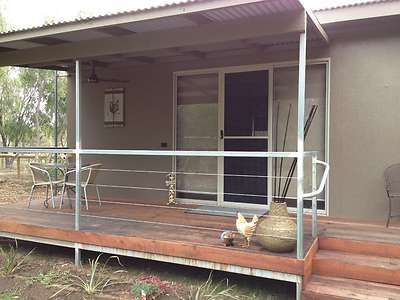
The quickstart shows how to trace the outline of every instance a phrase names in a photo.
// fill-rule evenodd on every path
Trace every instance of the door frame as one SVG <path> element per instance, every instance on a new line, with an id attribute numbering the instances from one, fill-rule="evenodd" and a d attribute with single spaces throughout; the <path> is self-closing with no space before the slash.
<path id="1" fill-rule="evenodd" d="M 273 85 L 273 74 L 275 69 L 286 67 L 293 67 L 298 66 L 298 61 L 293 61 L 287 61 L 258 64 L 241 65 L 237 66 L 226 66 L 198 69 L 192 69 L 177 71 L 173 71 L 173 115 L 172 126 L 173 132 L 172 136 L 173 150 L 176 150 L 176 123 L 177 95 L 176 91 L 178 77 L 183 76 L 207 74 L 218 74 L 219 87 L 218 98 L 220 104 L 220 98 L 224 98 L 224 93 L 223 89 L 224 85 L 222 74 L 247 71 L 270 70 L 269 83 L 269 98 L 272 106 L 274 100 Z M 331 60 L 329 56 L 324 58 L 310 59 L 306 61 L 306 65 L 324 64 L 326 68 L 326 96 L 325 101 L 326 105 L 325 110 L 325 160 L 329 165 L 330 161 L 330 83 L 330 69 Z M 185 204 L 212 205 L 225 205 L 226 207 L 255 208 L 266 208 L 266 206 L 258 204 L 236 203 L 229 204 L 223 201 L 223 173 L 219 172 L 223 169 L 223 158 L 218 158 L 218 190 L 217 201 L 200 200 L 190 199 L 178 199 L 179 202 Z M 319 215 L 325 215 L 329 216 L 329 184 L 330 180 L 328 175 L 325 190 L 325 209 L 317 211 Z M 272 198 L 272 179 L 268 184 L 268 195 L 269 199 L 267 209 L 269 209 L 269 204 Z M 269 121 L 268 128 L 270 128 L 272 138 L 272 118 L 273 112 L 270 108 L 269 115 Z M 176 172 L 176 157 L 172 157 L 172 170 Z M 268 158 L 268 165 L 271 170 L 268 170 L 268 174 L 272 174 L 272 159 Z M 222 119 L 219 115 L 218 122 L 218 126 L 220 131 Z M 289 207 L 289 212 L 295 213 L 297 209 Z M 304 208 L 304 213 L 311 213 L 313 210 Z M 272 143 L 268 143 L 269 147 L 272 147 Z M 220 108 L 218 114 L 221 113 Z M 221 138 L 218 142 L 221 143 Z"/>

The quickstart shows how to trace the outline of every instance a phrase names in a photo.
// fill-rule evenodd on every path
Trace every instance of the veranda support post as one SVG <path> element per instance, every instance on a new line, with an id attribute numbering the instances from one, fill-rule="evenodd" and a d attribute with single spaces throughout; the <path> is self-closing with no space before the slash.
<path id="1" fill-rule="evenodd" d="M 305 89 L 306 67 L 306 62 L 307 18 L 306 12 L 304 12 L 304 32 L 301 33 L 299 39 L 299 54 L 298 87 L 298 112 L 297 135 L 297 250 L 297 259 L 303 259 L 304 255 L 303 234 L 303 210 L 304 178 L 304 121 L 305 99 Z M 296 300 L 301 300 L 302 294 L 302 280 L 299 280 L 296 284 Z"/>
<path id="2" fill-rule="evenodd" d="M 80 155 L 81 145 L 81 119 L 80 115 L 81 105 L 81 78 L 80 61 L 76 59 L 75 66 L 75 93 L 76 91 L 75 100 L 75 159 L 76 157 L 75 166 L 76 170 L 75 185 L 76 186 L 75 190 L 76 194 L 75 205 L 75 230 L 78 231 L 80 230 L 80 221 L 81 199 L 81 185 L 80 181 L 81 169 L 81 159 Z M 81 263 L 81 250 L 77 243 L 75 246 L 75 265 L 80 267 Z"/>
<path id="3" fill-rule="evenodd" d="M 297 163 L 297 258 L 301 260 L 304 256 L 303 237 L 303 210 L 304 178 L 304 127 L 305 93 L 306 49 L 306 26 L 304 33 L 300 33 L 299 48 L 299 68 L 298 91 L 298 113 L 297 136 L 297 152 L 298 156 Z"/>

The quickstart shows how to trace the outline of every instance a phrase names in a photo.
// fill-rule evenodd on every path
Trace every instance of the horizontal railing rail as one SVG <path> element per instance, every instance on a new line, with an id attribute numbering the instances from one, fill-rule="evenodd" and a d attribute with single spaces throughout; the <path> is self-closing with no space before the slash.
<path id="1" fill-rule="evenodd" d="M 71 154 L 76 152 L 75 149 L 69 148 L 63 148 L 47 147 L 43 148 L 37 147 L 0 147 L 0 153 L 34 153 L 61 154 L 66 154 L 71 153 Z"/>
<path id="2" fill-rule="evenodd" d="M 274 152 L 252 151 L 193 151 L 171 150 L 139 150 L 95 149 L 83 149 L 61 148 L 39 148 L 29 147 L 25 148 L 15 147 L 0 147 L 0 153 L 14 152 L 15 153 L 70 153 L 72 154 L 77 153 L 91 155 L 118 155 L 141 156 L 188 156 L 211 157 L 269 157 L 274 158 L 283 157 L 294 158 L 299 157 L 299 152 Z M 304 151 L 304 157 L 310 157 L 318 154 L 318 151 Z"/>

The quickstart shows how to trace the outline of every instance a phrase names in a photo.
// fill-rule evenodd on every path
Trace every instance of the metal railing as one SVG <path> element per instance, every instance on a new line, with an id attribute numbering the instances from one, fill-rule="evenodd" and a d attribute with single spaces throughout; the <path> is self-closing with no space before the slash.
<path id="1" fill-rule="evenodd" d="M 95 156 L 99 155 L 106 156 L 115 156 L 150 157 L 158 156 L 161 157 L 170 157 L 175 160 L 178 157 L 212 157 L 263 158 L 288 158 L 299 159 L 299 152 L 255 152 L 233 151 L 180 151 L 158 150 L 125 150 L 103 149 L 76 149 L 54 148 L 0 148 L 0 153 L 13 153 L 13 155 L 24 153 L 29 154 L 41 153 L 52 154 L 74 154 L 79 156 L 83 155 L 88 156 Z M 314 239 L 317 235 L 318 231 L 317 226 L 317 195 L 323 191 L 328 177 L 329 169 L 329 165 L 326 163 L 317 159 L 317 152 L 313 151 L 305 151 L 303 158 L 311 158 L 312 163 L 311 178 L 312 185 L 310 193 L 297 194 L 297 204 L 301 203 L 302 205 L 297 205 L 297 213 L 296 217 L 297 221 L 297 257 L 301 260 L 304 256 L 304 233 L 303 226 L 304 222 L 303 218 L 303 202 L 304 198 L 312 198 L 312 235 Z M 76 204 L 75 215 L 75 230 L 80 230 L 80 225 L 81 213 L 80 209 L 81 197 L 80 193 L 76 193 L 75 204 Z M 318 165 L 324 166 L 325 168 L 321 181 L 317 187 L 317 169 Z M 78 175 L 81 168 L 81 161 L 80 156 L 76 166 Z M 80 183 L 80 177 L 76 175 L 77 184 Z M 302 180 L 301 184 L 305 185 Z M 147 188 L 150 189 L 157 189 L 155 188 Z"/>

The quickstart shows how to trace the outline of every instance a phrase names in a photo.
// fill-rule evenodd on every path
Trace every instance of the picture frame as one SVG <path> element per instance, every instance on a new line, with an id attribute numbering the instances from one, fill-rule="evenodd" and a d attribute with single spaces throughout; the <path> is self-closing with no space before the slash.
<path id="1" fill-rule="evenodd" d="M 104 90 L 104 127 L 125 127 L 125 105 L 124 100 L 125 92 L 124 88 L 113 88 Z"/>

